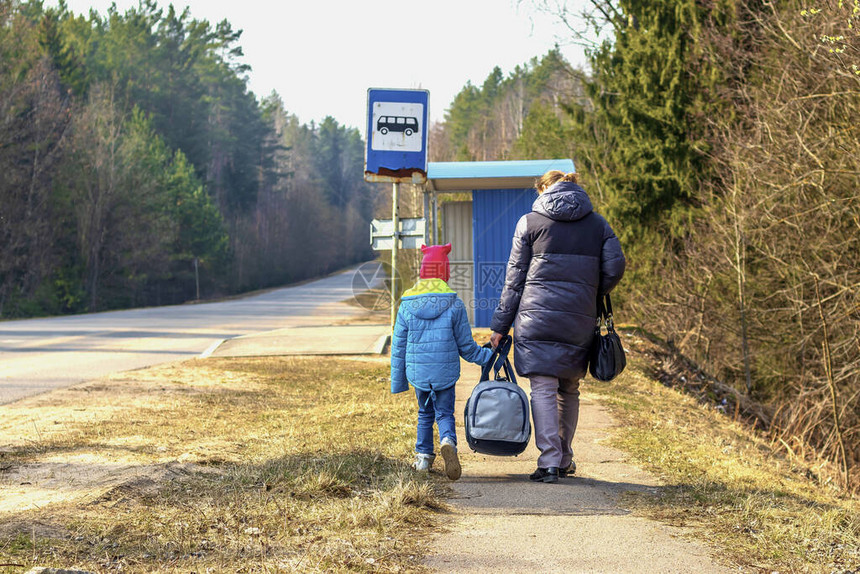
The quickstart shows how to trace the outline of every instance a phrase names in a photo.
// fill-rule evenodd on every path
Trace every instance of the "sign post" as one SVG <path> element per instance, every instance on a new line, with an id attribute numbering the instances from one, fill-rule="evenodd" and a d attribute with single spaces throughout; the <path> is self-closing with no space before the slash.
<path id="1" fill-rule="evenodd" d="M 397 271 L 397 255 L 400 236 L 399 225 L 399 183 L 423 184 L 427 178 L 427 149 L 429 121 L 429 92 L 425 90 L 399 90 L 370 88 L 368 92 L 368 104 L 366 142 L 365 180 L 369 182 L 389 182 L 393 183 L 392 198 L 393 238 L 391 250 L 392 286 L 391 327 L 393 331 L 396 319 L 398 292 L 396 283 Z"/>
<path id="2" fill-rule="evenodd" d="M 394 231 L 391 252 L 391 265 L 392 269 L 391 288 L 391 299 L 392 303 L 391 312 L 391 328 L 393 332 L 396 321 L 397 311 L 398 311 L 396 303 L 398 291 L 397 282 L 397 259 L 399 239 L 399 211 L 398 207 L 399 199 L 399 189 L 400 183 L 395 182 L 393 185 L 393 207 L 392 211 L 393 227 Z"/>
<path id="3" fill-rule="evenodd" d="M 374 219 L 371 223 L 370 239 L 372 248 L 378 251 L 391 250 L 391 261 L 392 269 L 391 290 L 392 307 L 391 312 L 391 322 L 392 330 L 396 320 L 397 307 L 395 303 L 397 290 L 397 280 L 396 261 L 400 243 L 404 249 L 418 249 L 424 241 L 426 230 L 426 220 L 422 218 L 414 218 L 400 219 L 396 201 L 399 195 L 399 183 L 393 183 L 394 189 L 393 194 L 395 199 L 392 220 L 378 220 Z"/>

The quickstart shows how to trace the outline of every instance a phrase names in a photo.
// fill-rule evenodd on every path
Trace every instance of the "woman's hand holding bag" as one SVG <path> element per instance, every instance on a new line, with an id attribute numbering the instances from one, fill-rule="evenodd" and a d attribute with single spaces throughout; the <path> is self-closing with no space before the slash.
<path id="1" fill-rule="evenodd" d="M 596 379 L 602 381 L 610 381 L 617 377 L 626 367 L 626 355 L 619 336 L 615 333 L 610 295 L 608 294 L 598 300 L 598 314 L 589 362 L 589 373 Z M 602 323 L 606 326 L 606 335 L 602 334 Z"/>

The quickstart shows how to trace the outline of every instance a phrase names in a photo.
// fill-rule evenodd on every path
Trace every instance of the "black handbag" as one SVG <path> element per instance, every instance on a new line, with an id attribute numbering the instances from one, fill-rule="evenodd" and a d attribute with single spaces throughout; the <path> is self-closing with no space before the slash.
<path id="1" fill-rule="evenodd" d="M 610 381 L 617 377 L 626 367 L 626 355 L 620 339 L 614 328 L 613 316 L 610 296 L 608 294 L 598 300 L 598 314 L 589 361 L 589 373 L 596 379 L 602 381 Z M 602 334 L 602 325 L 606 326 L 606 334 Z"/>

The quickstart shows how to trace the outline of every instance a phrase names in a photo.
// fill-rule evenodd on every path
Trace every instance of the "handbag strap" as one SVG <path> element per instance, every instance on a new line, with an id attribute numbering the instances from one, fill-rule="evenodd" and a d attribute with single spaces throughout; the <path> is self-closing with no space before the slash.
<path id="1" fill-rule="evenodd" d="M 597 329 L 600 330 L 601 320 L 605 323 L 608 331 L 614 332 L 614 326 L 613 313 L 610 295 L 608 293 L 598 299 Z"/>

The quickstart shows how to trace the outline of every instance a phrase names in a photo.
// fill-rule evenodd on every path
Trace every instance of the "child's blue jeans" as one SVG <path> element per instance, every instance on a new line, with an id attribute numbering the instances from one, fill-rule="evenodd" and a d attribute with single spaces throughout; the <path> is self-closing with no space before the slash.
<path id="1" fill-rule="evenodd" d="M 434 442 L 433 427 L 434 419 L 438 426 L 440 440 L 447 437 L 451 439 L 455 445 L 457 444 L 455 427 L 454 411 L 455 403 L 455 390 L 453 385 L 445 390 L 435 391 L 435 402 L 431 397 L 431 393 L 415 389 L 419 408 L 417 430 L 416 452 L 423 454 L 434 454 Z"/>

